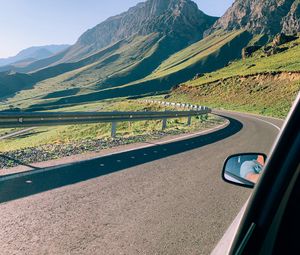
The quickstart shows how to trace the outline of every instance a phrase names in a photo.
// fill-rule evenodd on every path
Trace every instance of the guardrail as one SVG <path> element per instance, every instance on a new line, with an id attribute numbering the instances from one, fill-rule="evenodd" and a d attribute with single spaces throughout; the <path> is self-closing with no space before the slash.
<path id="1" fill-rule="evenodd" d="M 143 102 L 150 103 L 154 103 L 159 104 L 165 106 L 170 106 L 182 108 L 194 110 L 202 110 L 209 109 L 208 107 L 204 106 L 195 105 L 187 103 L 180 103 L 170 102 L 154 100 L 143 100 Z"/>
<path id="2" fill-rule="evenodd" d="M 202 107 L 188 111 L 180 111 L 146 112 L 66 112 L 62 113 L 58 112 L 35 112 L 31 113 L 23 112 L 14 113 L 10 112 L 4 112 L 0 113 L 0 128 L 25 127 L 48 126 L 69 125 L 78 124 L 105 123 L 109 122 L 112 123 L 112 127 L 111 134 L 113 138 L 116 134 L 117 122 L 127 122 L 149 120 L 162 120 L 162 129 L 166 129 L 167 119 L 184 117 L 188 117 L 188 124 L 191 125 L 191 117 L 210 113 L 211 109 L 204 107 Z"/>

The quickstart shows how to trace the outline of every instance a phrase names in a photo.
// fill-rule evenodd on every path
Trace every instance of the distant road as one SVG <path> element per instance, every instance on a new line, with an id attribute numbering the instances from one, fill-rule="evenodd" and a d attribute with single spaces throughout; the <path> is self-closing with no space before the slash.
<path id="1" fill-rule="evenodd" d="M 1 136 L 0 135 L 0 140 L 6 139 L 9 138 L 18 136 L 28 132 L 29 131 L 33 130 L 34 128 L 35 130 L 35 127 L 32 127 L 24 129 L 14 132 Z"/>
<path id="2" fill-rule="evenodd" d="M 23 134 L 36 128 L 37 127 L 32 127 L 24 129 L 14 132 L 1 136 L 0 135 L 0 140 L 7 139 L 7 138 L 16 137 Z M 93 109 L 86 112 L 96 112 L 102 109 L 102 107 L 100 107 Z"/>
<path id="3" fill-rule="evenodd" d="M 0 215 L 1 219 L 0 238 L 0 249 L 3 254 L 204 254 L 209 254 L 249 196 L 250 190 L 237 187 L 224 183 L 220 177 L 222 165 L 227 156 L 234 153 L 255 151 L 268 153 L 279 131 L 283 121 L 249 115 L 224 112 L 217 112 L 229 118 L 230 126 L 212 133 L 169 143 L 120 153 L 97 159 L 46 171 L 37 170 L 30 175 L 22 175 L 0 179 Z"/>

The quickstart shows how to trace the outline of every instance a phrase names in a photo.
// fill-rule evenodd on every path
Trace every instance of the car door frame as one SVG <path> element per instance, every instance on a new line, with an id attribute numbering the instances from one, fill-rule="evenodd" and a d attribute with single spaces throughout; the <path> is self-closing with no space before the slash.
<path id="1" fill-rule="evenodd" d="M 299 130 L 300 110 L 300 94 L 299 94 L 293 106 L 273 147 L 264 172 L 251 197 L 238 230 L 236 234 L 232 245 L 229 254 L 258 254 L 260 250 L 265 244 L 267 234 L 275 217 L 280 204 L 284 198 L 284 195 L 292 180 L 299 163 L 300 153 L 300 134 Z"/>

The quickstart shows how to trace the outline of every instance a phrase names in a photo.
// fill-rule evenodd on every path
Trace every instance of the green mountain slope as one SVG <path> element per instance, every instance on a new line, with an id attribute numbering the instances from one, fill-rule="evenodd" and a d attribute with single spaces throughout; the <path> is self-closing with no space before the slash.
<path id="1" fill-rule="evenodd" d="M 289 77 L 286 73 L 299 71 L 299 40 L 281 46 L 267 45 L 268 50 L 263 46 L 273 38 L 274 33 L 285 31 L 283 24 L 294 24 L 293 32 L 297 30 L 299 0 L 267 1 L 258 0 L 236 1 L 230 9 L 213 25 L 216 18 L 206 15 L 197 8 L 196 4 L 189 0 L 148 0 L 119 15 L 110 18 L 84 33 L 73 46 L 57 55 L 26 67 L 34 71 L 26 74 L 7 72 L 0 74 L 0 98 L 2 102 L 0 109 L 16 107 L 29 111 L 55 109 L 90 102 L 121 97 L 136 97 L 169 91 L 184 83 L 185 85 L 175 90 L 177 95 L 188 94 L 189 88 L 193 97 L 196 90 L 201 100 L 215 107 L 230 101 L 235 108 L 241 103 L 231 97 L 230 91 L 234 91 L 234 96 L 243 99 L 246 103 L 245 110 L 252 101 L 250 94 L 260 93 L 261 104 L 253 101 L 254 109 L 261 111 L 269 105 L 262 99 L 265 88 L 256 87 L 254 80 L 260 80 L 261 85 L 270 82 L 271 91 L 267 90 L 282 105 L 281 99 L 276 97 L 276 93 L 282 95 L 293 96 L 298 85 L 298 76 L 294 73 Z M 239 60 L 247 55 L 245 51 L 251 50 L 256 51 L 253 57 Z M 286 91 L 277 92 L 279 84 L 284 84 Z M 284 35 L 279 35 L 277 42 L 289 38 Z M 267 13 L 263 17 L 259 17 L 262 10 Z M 279 12 L 275 21 L 272 17 Z M 210 35 L 203 38 L 204 33 Z M 239 89 L 242 95 L 238 97 Z M 284 109 L 279 115 L 284 114 Z"/>
<path id="2" fill-rule="evenodd" d="M 35 102 L 32 106 L 35 108 L 51 108 L 60 107 L 64 105 L 68 105 L 116 97 L 133 96 L 139 95 L 152 92 L 166 91 L 178 84 L 194 77 L 197 72 L 207 72 L 215 70 L 227 65 L 230 60 L 240 58 L 242 49 L 252 39 L 252 35 L 244 31 L 236 31 L 229 33 L 217 33 L 206 38 L 172 55 L 164 61 L 152 72 L 148 75 L 144 75 L 144 78 L 135 80 L 126 84 L 123 80 L 124 85 L 115 87 L 113 82 L 109 83 L 100 88 L 98 84 L 97 90 L 95 87 L 87 89 L 82 89 L 75 95 L 69 95 L 63 96 L 63 93 L 56 93 L 57 98 L 51 98 L 51 100 L 44 101 L 40 103 Z M 49 84 L 45 86 L 50 87 Z M 49 95 L 45 97 L 50 98 Z M 83 77 L 81 73 L 80 77 Z"/>
<path id="3" fill-rule="evenodd" d="M 4 75 L 0 81 L 6 82 L 5 78 L 9 77 L 14 80 L 10 81 L 11 86 L 15 83 L 24 88 L 8 101 L 22 101 L 28 97 L 29 101 L 33 98 L 48 98 L 55 97 L 55 94 L 65 95 L 72 94 L 81 89 L 88 89 L 92 91 L 97 90 L 100 86 L 105 87 L 105 81 L 113 76 L 121 77 L 124 72 L 133 71 L 125 78 L 130 80 L 130 74 L 134 76 L 134 70 L 145 63 L 150 60 L 152 64 L 143 69 L 144 75 L 150 73 L 162 60 L 168 52 L 164 51 L 165 54 L 161 54 L 159 59 L 153 54 L 160 50 L 161 45 L 164 40 L 159 34 L 152 34 L 148 36 L 136 36 L 116 43 L 83 60 L 73 63 L 65 63 L 50 67 L 31 74 L 22 74 Z M 15 77 L 21 76 L 25 81 L 21 84 Z M 18 91 L 18 87 L 10 86 L 11 90 L 6 90 L 10 92 L 15 88 L 14 92 Z M 5 91 L 0 93 L 5 95 Z M 139 74 L 142 75 L 141 71 Z"/>
<path id="4" fill-rule="evenodd" d="M 188 101 L 208 105 L 213 107 L 252 112 L 262 114 L 278 117 L 285 117 L 289 110 L 293 101 L 300 90 L 300 39 L 295 41 L 281 45 L 280 48 L 285 49 L 283 52 L 269 56 L 266 55 L 263 49 L 259 50 L 251 57 L 234 62 L 228 66 L 217 71 L 205 74 L 203 77 L 186 82 L 173 91 L 171 98 L 175 101 Z"/>
<path id="5" fill-rule="evenodd" d="M 148 0 L 119 15 L 110 18 L 84 33 L 73 46 L 57 55 L 18 69 L 10 70 L 9 79 L 6 79 L 7 72 L 0 75 L 0 84 L 7 84 L 0 89 L 0 98 L 8 98 L 9 103 L 14 103 L 19 101 L 18 106 L 22 107 L 34 104 L 31 100 L 41 100 L 76 95 L 121 86 L 142 79 L 150 74 L 166 59 L 172 54 L 201 39 L 205 30 L 212 26 L 216 19 L 205 14 L 198 9 L 196 4 L 190 0 Z M 24 82 L 20 83 L 15 78 L 16 74 L 11 71 L 26 71 L 28 75 L 23 74 Z M 24 99 L 28 99 L 25 104 Z"/>
<path id="6" fill-rule="evenodd" d="M 225 64 L 230 60 L 241 56 L 239 49 L 242 49 L 248 43 L 252 36 L 248 33 L 243 31 L 235 31 L 228 33 L 216 33 L 184 49 L 179 52 L 174 54 L 164 61 L 162 63 L 152 74 L 148 76 L 145 80 L 155 79 L 164 77 L 168 77 L 175 73 L 182 72 L 187 72 L 195 66 L 198 72 L 206 71 L 208 69 L 212 70 L 221 67 Z M 220 58 L 219 62 L 213 63 L 209 63 L 209 57 L 212 56 L 215 58 Z M 233 45 L 237 43 L 241 44 L 236 48 L 232 48 Z M 222 55 L 222 58 L 219 56 Z"/>

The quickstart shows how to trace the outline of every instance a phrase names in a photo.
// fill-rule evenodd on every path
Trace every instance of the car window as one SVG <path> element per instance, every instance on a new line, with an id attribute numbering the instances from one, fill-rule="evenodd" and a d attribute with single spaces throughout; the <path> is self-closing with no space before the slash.
<path id="1" fill-rule="evenodd" d="M 1 217 L 0 240 L 0 254 L 210 254 L 234 218 L 246 204 L 253 191 L 242 187 L 254 188 L 260 177 L 272 147 L 300 90 L 300 43 L 299 0 L 268 1 L 260 0 L 213 0 L 209 1 L 191 0 L 163 0 L 59 1 L 11 0 L 1 2 L 0 89 L 0 207 Z M 221 177 L 240 188 L 221 181 Z M 227 168 L 221 169 L 224 162 L 228 163 Z"/>

